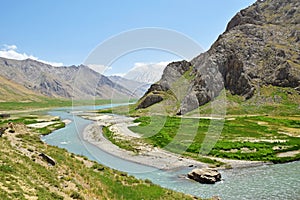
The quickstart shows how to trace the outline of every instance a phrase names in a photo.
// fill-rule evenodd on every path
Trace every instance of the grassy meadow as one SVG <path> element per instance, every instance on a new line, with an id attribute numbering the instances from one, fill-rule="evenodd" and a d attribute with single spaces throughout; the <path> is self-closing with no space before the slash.
<path id="1" fill-rule="evenodd" d="M 212 157 L 217 157 L 234 159 L 260 161 L 271 161 L 275 163 L 291 161 L 300 159 L 300 152 L 296 155 L 285 157 L 277 156 L 281 153 L 298 150 L 300 149 L 300 138 L 295 135 L 299 135 L 300 125 L 300 117 L 290 118 L 284 118 L 261 116 L 252 116 L 248 117 L 244 116 L 243 117 L 227 118 L 224 122 L 223 129 L 219 136 L 217 133 L 216 143 L 208 155 Z M 210 125 L 215 120 L 207 119 L 202 119 L 158 116 L 153 116 L 149 117 L 141 117 L 135 120 L 135 122 L 140 122 L 140 126 L 130 127 L 131 130 L 140 134 L 145 138 L 144 140 L 153 145 L 176 153 L 180 149 L 186 149 L 185 154 L 197 158 L 201 149 L 205 144 L 203 143 Z M 214 131 L 210 131 L 209 134 L 214 134 Z M 284 131 L 288 131 L 292 134 L 288 134 Z M 164 123 L 162 127 L 158 125 Z M 199 158 L 201 161 L 201 154 Z M 175 136 L 176 140 L 174 141 Z"/>
<path id="2" fill-rule="evenodd" d="M 270 161 L 276 163 L 292 161 L 300 159 L 300 95 L 294 89 L 269 86 L 264 86 L 259 89 L 251 99 L 245 101 L 242 96 L 233 95 L 224 90 L 219 97 L 214 100 L 217 102 L 226 99 L 226 114 L 224 120 L 210 119 L 205 119 L 205 117 L 209 117 L 212 112 L 211 103 L 205 104 L 198 109 L 190 112 L 183 116 L 175 116 L 171 113 L 159 113 L 159 109 L 152 108 L 160 106 L 155 105 L 149 108 L 139 110 L 135 110 L 136 105 L 131 105 L 128 107 L 118 107 L 111 109 L 99 111 L 101 114 L 105 112 L 133 116 L 138 118 L 134 121 L 141 125 L 129 128 L 134 132 L 141 134 L 143 137 L 142 141 L 157 147 L 163 148 L 172 152 L 183 154 L 190 157 L 219 166 L 221 163 L 214 160 L 215 157 L 241 160 L 264 161 Z M 201 155 L 200 151 L 208 147 L 208 138 L 213 138 L 213 147 L 208 154 L 209 157 Z M 125 141 L 129 146 L 134 146 L 134 141 Z M 111 134 L 109 140 L 115 140 Z M 115 141 L 117 145 L 123 141 Z M 122 147 L 128 150 L 132 148 Z M 211 135 L 207 135 L 208 129 L 210 134 Z M 220 127 L 214 126 L 219 124 Z"/>

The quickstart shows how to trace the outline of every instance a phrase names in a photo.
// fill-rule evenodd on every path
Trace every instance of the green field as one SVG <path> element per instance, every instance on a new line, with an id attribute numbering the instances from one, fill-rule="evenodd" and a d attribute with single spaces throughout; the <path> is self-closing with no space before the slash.
<path id="1" fill-rule="evenodd" d="M 215 100 L 216 104 L 220 101 L 226 99 L 226 105 L 224 112 L 225 121 L 220 120 L 200 119 L 198 117 L 208 117 L 212 114 L 212 103 L 208 103 L 195 110 L 188 113 L 182 117 L 173 116 L 174 113 L 163 113 L 165 108 L 160 108 L 158 104 L 145 109 L 136 110 L 136 105 L 124 106 L 106 110 L 99 111 L 99 113 L 112 113 L 131 116 L 138 117 L 135 122 L 140 122 L 140 125 L 136 127 L 130 127 L 131 130 L 144 136 L 143 142 L 197 159 L 201 161 L 212 163 L 219 166 L 221 163 L 214 161 L 214 157 L 259 161 L 271 161 L 275 163 L 287 162 L 300 159 L 300 154 L 296 152 L 289 156 L 282 156 L 284 152 L 291 152 L 300 150 L 300 96 L 296 90 L 289 88 L 284 88 L 272 86 L 264 86 L 256 90 L 255 96 L 246 101 L 242 96 L 232 95 L 227 91 L 223 90 L 220 95 Z M 200 150 L 205 152 L 205 150 L 209 151 L 210 159 L 205 156 L 199 155 Z M 126 141 L 126 143 L 134 147 L 134 141 Z M 117 145 L 122 143 L 122 141 L 114 141 Z M 114 140 L 113 136 L 110 136 L 110 141 Z M 122 147 L 128 150 L 132 150 L 130 148 Z M 209 135 L 207 133 L 208 129 L 210 130 Z M 211 150 L 209 146 L 214 146 Z M 206 136 L 206 140 L 203 144 L 203 142 Z M 222 127 L 222 131 L 218 130 Z"/>
<path id="2" fill-rule="evenodd" d="M 186 149 L 185 154 L 195 158 L 199 156 L 199 150 L 208 144 L 203 143 L 204 139 L 207 135 L 208 129 L 212 130 L 208 136 L 209 137 L 215 136 L 217 142 L 209 153 L 208 156 L 234 159 L 263 161 L 271 161 L 275 163 L 291 161 L 300 159 L 300 152 L 296 155 L 289 157 L 282 157 L 276 156 L 280 153 L 298 150 L 300 149 L 300 138 L 298 137 L 300 128 L 300 117 L 281 118 L 277 117 L 260 116 L 227 118 L 224 122 L 224 126 L 221 133 L 214 132 L 214 125 L 210 128 L 210 124 L 218 124 L 217 120 L 173 117 L 155 116 L 141 117 L 135 120 L 135 122 L 140 122 L 140 126 L 130 127 L 131 130 L 142 135 L 147 143 L 166 149 L 175 153 L 182 149 Z"/>
<path id="3" fill-rule="evenodd" d="M 108 99 L 100 100 L 71 100 L 63 99 L 47 98 L 43 98 L 39 100 L 41 101 L 34 101 L 14 102 L 16 101 L 10 102 L 1 102 L 0 105 L 0 111 L 7 111 L 12 110 L 16 111 L 20 110 L 39 109 L 44 108 L 65 107 L 77 106 L 92 105 L 110 104 L 112 101 Z M 125 102 L 125 100 L 123 101 L 120 100 L 119 102 Z"/>

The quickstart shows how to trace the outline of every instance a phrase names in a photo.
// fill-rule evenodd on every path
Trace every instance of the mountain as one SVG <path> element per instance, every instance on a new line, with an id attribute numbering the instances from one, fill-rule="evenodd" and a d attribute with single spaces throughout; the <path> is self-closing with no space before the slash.
<path id="1" fill-rule="evenodd" d="M 1 76 L 0 77 L 0 102 L 12 101 L 16 101 L 20 102 L 25 101 L 38 101 L 40 98 L 42 96 L 26 88 L 22 85 L 15 83 Z"/>
<path id="2" fill-rule="evenodd" d="M 135 65 L 130 71 L 125 74 L 124 78 L 135 81 L 145 83 L 154 83 L 158 81 L 161 78 L 163 71 L 167 64 L 166 62 L 161 62 L 157 63 L 135 63 Z"/>
<path id="3" fill-rule="evenodd" d="M 27 89 L 42 95 L 52 97 L 57 97 L 81 99 L 87 99 L 96 97 L 109 99 L 112 98 L 124 98 L 132 95 L 131 91 L 122 86 L 115 83 L 106 77 L 83 65 L 78 66 L 60 67 L 55 67 L 44 63 L 29 59 L 22 61 L 3 58 L 0 58 L 0 75 L 10 81 L 23 86 Z"/>
<path id="4" fill-rule="evenodd" d="M 122 86 L 128 90 L 132 92 L 132 96 L 141 98 L 146 91 L 147 91 L 151 84 L 147 83 L 138 82 L 138 81 L 131 80 L 118 76 L 109 76 L 108 78 L 113 82 L 117 84 Z"/>
<path id="5" fill-rule="evenodd" d="M 232 95 L 237 95 L 242 97 L 246 100 L 252 98 L 258 94 L 261 87 L 270 86 L 286 88 L 291 88 L 299 94 L 300 88 L 300 12 L 298 0 L 259 0 L 247 8 L 242 10 L 234 16 L 228 24 L 224 33 L 219 36 L 217 40 L 207 52 L 201 54 L 190 61 L 182 61 L 170 63 L 165 69 L 161 78 L 158 83 L 152 85 L 146 93 L 140 100 L 137 109 L 146 108 L 156 103 L 163 101 L 169 101 L 168 105 L 172 103 L 175 113 L 180 114 L 184 114 L 215 99 L 224 88 Z"/>

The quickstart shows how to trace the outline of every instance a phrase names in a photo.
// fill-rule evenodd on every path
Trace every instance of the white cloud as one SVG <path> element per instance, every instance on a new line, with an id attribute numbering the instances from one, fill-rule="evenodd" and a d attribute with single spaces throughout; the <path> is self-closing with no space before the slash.
<path id="1" fill-rule="evenodd" d="M 3 45 L 4 47 L 4 49 L 12 50 L 16 50 L 17 48 L 17 46 L 15 45 L 8 45 L 7 44 Z"/>
<path id="2" fill-rule="evenodd" d="M 53 62 L 52 62 L 41 60 L 36 57 L 32 55 L 28 55 L 25 53 L 21 53 L 17 52 L 17 46 L 15 45 L 7 45 L 5 44 L 0 50 L 0 57 L 9 58 L 7 59 L 23 60 L 30 59 L 45 63 L 45 64 L 49 64 L 53 66 L 60 67 L 58 66 L 63 66 L 63 63 Z"/>
<path id="3" fill-rule="evenodd" d="M 87 64 L 88 67 L 101 74 L 103 74 L 109 70 L 113 69 L 111 68 L 113 67 L 107 66 L 96 64 Z"/>

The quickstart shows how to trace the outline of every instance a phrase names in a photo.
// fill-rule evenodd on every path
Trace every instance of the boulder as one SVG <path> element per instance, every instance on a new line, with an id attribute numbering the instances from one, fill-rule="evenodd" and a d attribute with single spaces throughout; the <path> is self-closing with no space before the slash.
<path id="1" fill-rule="evenodd" d="M 47 155 L 43 153 L 40 153 L 39 156 L 41 157 L 46 161 L 48 161 L 46 162 L 50 165 L 55 166 L 56 163 L 54 159 Z"/>
<path id="2" fill-rule="evenodd" d="M 213 169 L 205 168 L 207 169 L 202 169 L 196 168 L 198 169 L 193 169 L 192 171 L 188 173 L 188 178 L 192 179 L 200 183 L 207 184 L 214 184 L 216 182 L 221 181 L 221 175 L 217 170 Z"/>
<path id="3" fill-rule="evenodd" d="M 10 114 L 0 114 L 0 118 L 9 118 L 10 116 Z"/>
<path id="4" fill-rule="evenodd" d="M 0 136 L 1 138 L 7 128 L 5 127 L 0 127 Z"/>

